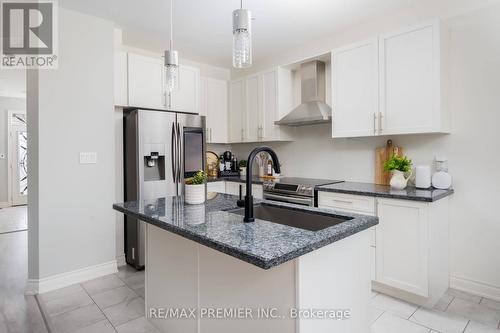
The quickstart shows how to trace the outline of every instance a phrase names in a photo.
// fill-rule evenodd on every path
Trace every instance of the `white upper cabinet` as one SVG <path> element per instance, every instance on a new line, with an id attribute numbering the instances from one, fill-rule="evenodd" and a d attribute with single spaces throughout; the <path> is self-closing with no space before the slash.
<path id="1" fill-rule="evenodd" d="M 245 125 L 244 118 L 246 115 L 245 109 L 246 105 L 245 94 L 245 84 L 244 80 L 231 81 L 230 86 L 229 129 L 229 142 L 243 142 L 245 138 L 245 134 L 244 127 Z"/>
<path id="2" fill-rule="evenodd" d="M 207 142 L 212 143 L 228 143 L 228 110 L 227 106 L 228 102 L 228 87 L 226 81 L 202 77 L 200 82 L 201 82 L 200 114 L 206 116 Z"/>
<path id="3" fill-rule="evenodd" d="M 130 106 L 153 108 L 165 108 L 166 104 L 164 89 L 164 66 L 162 60 L 151 57 L 130 53 L 128 53 L 128 101 Z"/>
<path id="4" fill-rule="evenodd" d="M 345 137 L 425 133 L 449 133 L 449 115 L 445 99 L 448 82 L 446 72 L 447 61 L 443 56 L 447 48 L 448 33 L 438 20 L 429 23 L 382 35 L 375 39 L 332 51 L 332 88 L 333 98 L 332 137 Z"/>
<path id="5" fill-rule="evenodd" d="M 245 83 L 246 91 L 246 135 L 245 140 L 248 141 L 253 142 L 257 141 L 261 139 L 261 123 L 260 119 L 261 117 L 260 113 L 264 112 L 263 111 L 262 102 L 262 85 L 260 76 L 256 75 L 254 76 L 246 77 Z"/>
<path id="6" fill-rule="evenodd" d="M 332 88 L 333 96 L 332 101 L 333 105 L 332 116 L 332 137 L 348 137 L 369 136 L 377 134 L 378 101 L 378 39 L 373 39 L 337 49 L 332 52 Z"/>
<path id="7" fill-rule="evenodd" d="M 128 73 L 127 66 L 128 66 L 127 53 L 123 51 L 115 51 L 114 60 L 114 102 L 116 106 L 125 106 L 129 105 L 128 100 L 128 92 L 127 71 Z"/>
<path id="8" fill-rule="evenodd" d="M 169 107 L 169 109 L 177 111 L 195 113 L 199 113 L 199 100 L 200 70 L 194 67 L 181 65 L 179 67 L 179 89 L 171 93 Z"/>
<path id="9" fill-rule="evenodd" d="M 231 82 L 230 93 L 230 142 L 252 142 L 279 141 L 290 140 L 290 133 L 294 130 L 288 127 L 278 126 L 273 123 L 283 115 L 291 110 L 293 102 L 291 93 L 292 89 L 291 72 L 288 70 L 277 68 L 246 77 L 242 79 Z"/>
<path id="10" fill-rule="evenodd" d="M 382 116 L 380 134 L 399 134 L 437 132 L 447 132 L 447 122 L 444 118 L 445 107 L 441 102 L 441 81 L 446 79 L 440 75 L 442 65 L 441 58 L 441 32 L 440 25 L 438 21 L 380 36 L 380 84 L 381 88 L 380 103 L 380 110 Z"/>

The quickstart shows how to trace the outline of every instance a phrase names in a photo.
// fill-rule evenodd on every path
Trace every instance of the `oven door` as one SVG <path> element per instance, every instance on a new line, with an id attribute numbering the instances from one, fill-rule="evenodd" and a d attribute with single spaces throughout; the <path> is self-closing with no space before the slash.
<path id="1" fill-rule="evenodd" d="M 284 194 L 279 194 L 267 192 L 263 192 L 263 197 L 265 200 L 269 200 L 282 202 L 296 204 L 300 205 L 313 207 L 314 205 L 314 198 L 310 197 L 299 196 Z"/>

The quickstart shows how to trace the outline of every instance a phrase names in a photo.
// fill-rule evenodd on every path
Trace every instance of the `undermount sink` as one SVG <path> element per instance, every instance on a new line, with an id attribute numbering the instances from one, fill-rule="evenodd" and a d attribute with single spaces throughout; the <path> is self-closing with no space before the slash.
<path id="1" fill-rule="evenodd" d="M 258 219 L 311 231 L 319 231 L 338 224 L 352 219 L 352 218 L 336 215 L 332 215 L 319 212 L 313 212 L 269 205 L 261 204 L 257 205 L 254 205 L 254 217 Z M 243 216 L 244 216 L 244 208 L 239 208 L 228 212 Z"/>

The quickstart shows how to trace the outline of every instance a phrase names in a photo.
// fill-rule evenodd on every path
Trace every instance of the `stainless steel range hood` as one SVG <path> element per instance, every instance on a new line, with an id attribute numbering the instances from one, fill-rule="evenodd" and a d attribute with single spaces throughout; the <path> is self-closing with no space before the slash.
<path id="1" fill-rule="evenodd" d="M 331 121 L 332 110 L 330 106 L 326 104 L 326 92 L 325 63 L 320 61 L 315 60 L 301 64 L 300 72 L 301 74 L 301 104 L 280 120 L 275 122 L 276 125 L 297 126 L 326 123 Z"/>

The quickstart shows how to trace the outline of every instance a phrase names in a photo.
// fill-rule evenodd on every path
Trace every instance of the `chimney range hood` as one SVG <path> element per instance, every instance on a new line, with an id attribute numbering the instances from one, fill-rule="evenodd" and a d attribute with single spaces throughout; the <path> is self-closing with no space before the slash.
<path id="1" fill-rule="evenodd" d="M 297 126 L 326 123 L 331 122 L 332 108 L 326 104 L 326 90 L 325 63 L 317 60 L 301 64 L 300 72 L 301 76 L 301 104 L 280 120 L 275 122 L 276 125 Z"/>

